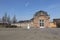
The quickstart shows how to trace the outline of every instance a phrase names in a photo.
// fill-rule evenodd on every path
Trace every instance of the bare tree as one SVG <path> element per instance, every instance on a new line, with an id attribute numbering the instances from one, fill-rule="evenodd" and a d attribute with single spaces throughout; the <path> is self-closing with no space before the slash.
<path id="1" fill-rule="evenodd" d="M 2 18 L 2 21 L 4 24 L 5 20 L 4 15 Z"/>
<path id="2" fill-rule="evenodd" d="M 7 19 L 8 24 L 11 24 L 10 16 L 8 16 Z"/>
<path id="3" fill-rule="evenodd" d="M 7 13 L 5 13 L 5 14 L 2 18 L 2 22 L 5 23 L 7 23 Z"/>
<path id="4" fill-rule="evenodd" d="M 13 17 L 13 21 L 12 19 L 13 23 L 15 23 L 17 22 L 16 16 L 15 14 Z"/>
<path id="5" fill-rule="evenodd" d="M 0 21 L 1 23 L 1 19 L 0 17 Z"/>

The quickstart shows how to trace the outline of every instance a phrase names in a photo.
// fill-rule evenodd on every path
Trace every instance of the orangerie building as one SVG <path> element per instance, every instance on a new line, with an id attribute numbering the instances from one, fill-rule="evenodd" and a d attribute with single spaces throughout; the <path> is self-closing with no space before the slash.
<path id="1" fill-rule="evenodd" d="M 16 25 L 18 27 L 26 28 L 27 26 L 32 27 L 38 28 L 42 27 L 47 28 L 55 28 L 56 27 L 56 23 L 54 22 L 50 22 L 50 17 L 47 12 L 43 11 L 40 11 L 36 12 L 32 19 L 28 20 L 20 21 L 18 23 L 12 24 L 10 25 Z"/>

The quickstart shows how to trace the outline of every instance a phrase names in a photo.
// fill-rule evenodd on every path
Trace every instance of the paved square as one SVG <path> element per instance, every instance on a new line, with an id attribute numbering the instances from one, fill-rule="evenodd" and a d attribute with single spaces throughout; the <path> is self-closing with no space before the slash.
<path id="1" fill-rule="evenodd" d="M 60 40 L 60 28 L 58 29 L 59 28 L 55 28 L 49 29 L 50 28 L 38 29 L 31 29 L 27 30 L 29 29 L 16 28 L 1 28 L 0 31 L 0 40 Z"/>

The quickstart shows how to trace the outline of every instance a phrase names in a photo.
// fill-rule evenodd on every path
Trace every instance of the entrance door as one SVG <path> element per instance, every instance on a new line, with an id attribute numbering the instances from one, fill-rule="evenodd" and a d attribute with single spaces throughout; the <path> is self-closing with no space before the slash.
<path id="1" fill-rule="evenodd" d="M 44 28 L 44 20 L 40 20 L 40 28 Z"/>

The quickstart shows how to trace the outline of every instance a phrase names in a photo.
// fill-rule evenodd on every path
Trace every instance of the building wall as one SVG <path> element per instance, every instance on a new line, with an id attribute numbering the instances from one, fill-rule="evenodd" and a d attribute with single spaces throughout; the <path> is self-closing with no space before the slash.
<path id="1" fill-rule="evenodd" d="M 49 21 L 49 17 L 47 16 L 40 16 L 38 17 L 39 16 L 35 17 L 33 23 L 34 27 L 40 27 L 39 19 L 40 20 L 44 20 L 44 27 L 49 27 L 49 23 L 50 25 Z"/>
<path id="2" fill-rule="evenodd" d="M 18 23 L 12 24 L 10 25 L 15 25 L 19 28 L 27 28 L 29 23 L 30 28 L 31 27 L 33 27 L 33 23 L 31 22 L 26 22 L 24 23 Z"/>
<path id="3" fill-rule="evenodd" d="M 57 27 L 56 23 L 50 22 L 50 26 L 48 27 L 52 28 L 56 28 Z"/>

